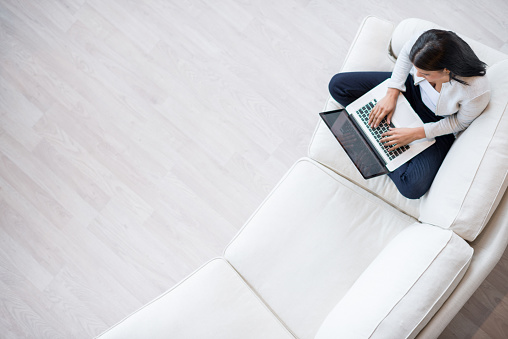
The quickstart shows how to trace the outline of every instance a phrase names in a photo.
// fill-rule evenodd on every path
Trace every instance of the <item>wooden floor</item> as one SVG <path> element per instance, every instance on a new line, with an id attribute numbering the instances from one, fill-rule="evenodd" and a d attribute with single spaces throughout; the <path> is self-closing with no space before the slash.
<path id="1" fill-rule="evenodd" d="M 363 18 L 370 14 L 396 22 L 408 17 L 420 17 L 448 27 L 508 54 L 508 3 L 504 0 L 487 1 L 358 1 L 151 0 L 0 0 L 0 338 L 88 338 L 98 334 L 170 287 L 211 258 L 216 257 L 294 161 L 304 155 L 326 98 L 328 80 L 339 68 Z M 508 252 L 497 267 L 443 334 L 442 338 L 508 338 Z"/>

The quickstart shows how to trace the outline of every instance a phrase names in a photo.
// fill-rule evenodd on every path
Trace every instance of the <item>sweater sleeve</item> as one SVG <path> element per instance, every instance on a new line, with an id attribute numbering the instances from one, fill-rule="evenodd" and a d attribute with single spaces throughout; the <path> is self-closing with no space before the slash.
<path id="1" fill-rule="evenodd" d="M 395 88 L 401 91 L 405 92 L 406 88 L 405 83 L 410 72 L 413 66 L 409 58 L 410 52 L 414 44 L 422 32 L 414 35 L 403 45 L 396 62 L 390 78 L 387 83 L 389 88 Z"/>
<path id="2" fill-rule="evenodd" d="M 490 90 L 489 90 L 465 102 L 462 103 L 458 112 L 447 117 L 437 122 L 424 124 L 424 127 L 426 138 L 434 138 L 446 134 L 457 133 L 465 129 L 481 114 L 488 104 L 490 100 Z"/>

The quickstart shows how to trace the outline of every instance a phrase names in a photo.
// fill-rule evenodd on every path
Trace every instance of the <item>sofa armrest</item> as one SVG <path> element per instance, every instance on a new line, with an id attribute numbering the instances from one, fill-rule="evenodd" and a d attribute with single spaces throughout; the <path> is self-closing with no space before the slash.
<path id="1" fill-rule="evenodd" d="M 344 297 L 329 314 L 316 335 L 315 339 L 342 338 L 414 338 L 444 302 L 464 275 L 473 255 L 473 249 L 462 239 L 451 231 L 428 225 L 416 224 L 402 231 L 380 254 L 364 272 Z"/>

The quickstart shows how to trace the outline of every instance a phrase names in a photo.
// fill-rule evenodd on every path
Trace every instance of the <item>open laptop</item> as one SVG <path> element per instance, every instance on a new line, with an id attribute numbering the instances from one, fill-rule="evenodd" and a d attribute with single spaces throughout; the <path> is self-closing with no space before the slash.
<path id="1" fill-rule="evenodd" d="M 433 144 L 435 139 L 425 139 L 417 140 L 407 145 L 390 152 L 379 142 L 381 135 L 391 127 L 421 127 L 423 123 L 402 94 L 399 95 L 395 111 L 392 117 L 390 125 L 386 124 L 386 119 L 377 127 L 373 129 L 368 124 L 369 115 L 374 105 L 386 95 L 387 89 L 387 81 L 385 81 L 349 105 L 344 109 L 319 113 L 322 118 L 365 179 L 371 178 L 391 172 Z"/>

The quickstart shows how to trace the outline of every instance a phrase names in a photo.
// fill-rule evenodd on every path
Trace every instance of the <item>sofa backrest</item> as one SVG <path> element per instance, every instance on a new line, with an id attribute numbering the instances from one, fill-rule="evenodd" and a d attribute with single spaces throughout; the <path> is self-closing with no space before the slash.
<path id="1" fill-rule="evenodd" d="M 485 226 L 500 200 L 507 186 L 508 156 L 508 56 L 484 45 L 462 36 L 464 40 L 468 42 L 480 59 L 488 64 L 487 76 L 491 86 L 492 94 L 490 103 L 482 114 L 463 132 L 457 138 L 445 159 L 428 193 L 421 200 L 419 221 L 451 229 L 465 239 L 471 241 L 475 239 Z M 391 48 L 394 55 L 397 55 L 405 41 L 417 32 L 432 28 L 441 28 L 429 22 L 417 19 L 410 19 L 402 22 L 396 28 L 392 36 Z"/>

